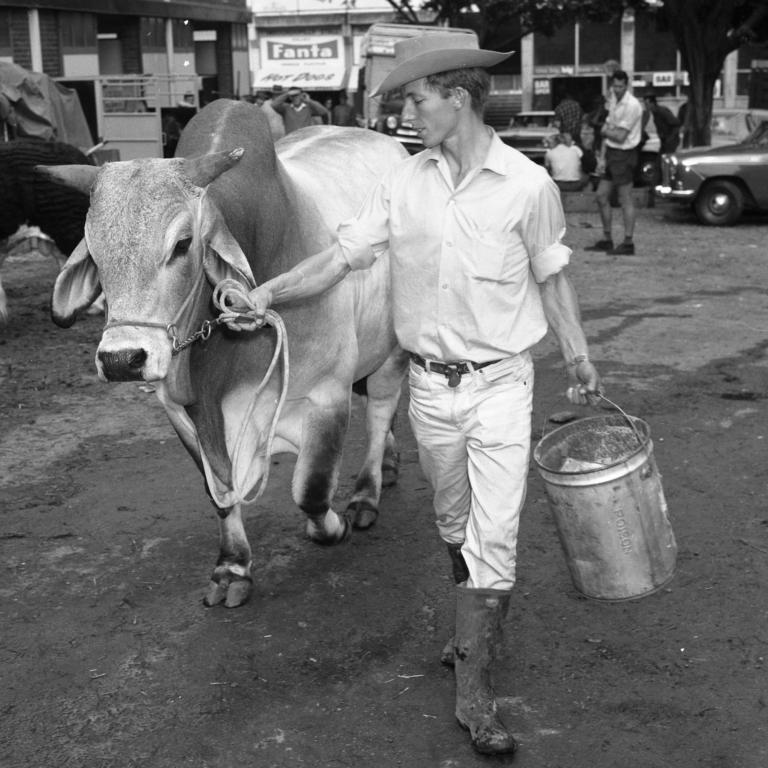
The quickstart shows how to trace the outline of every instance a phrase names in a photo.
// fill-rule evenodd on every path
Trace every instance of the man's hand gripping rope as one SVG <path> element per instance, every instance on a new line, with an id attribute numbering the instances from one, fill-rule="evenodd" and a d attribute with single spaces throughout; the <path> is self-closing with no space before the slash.
<path id="1" fill-rule="evenodd" d="M 220 314 L 217 322 L 224 323 L 231 331 L 254 331 L 267 324 L 277 327 L 278 322 L 282 322 L 277 313 L 268 308 L 271 302 L 271 293 L 262 287 L 250 291 L 241 283 L 233 279 L 224 279 L 215 286 L 213 294 L 213 301 Z"/>

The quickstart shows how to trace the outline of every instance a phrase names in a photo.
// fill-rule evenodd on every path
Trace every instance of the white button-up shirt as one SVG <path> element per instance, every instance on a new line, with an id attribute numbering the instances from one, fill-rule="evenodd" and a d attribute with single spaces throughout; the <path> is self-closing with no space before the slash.
<path id="1" fill-rule="evenodd" d="M 609 126 L 627 129 L 628 134 L 623 142 L 617 142 L 605 136 L 605 144 L 610 147 L 624 150 L 636 148 L 641 141 L 643 108 L 638 99 L 627 90 L 619 101 L 609 102 L 609 113 L 606 121 Z"/>
<path id="2" fill-rule="evenodd" d="M 389 171 L 368 197 L 356 218 L 339 226 L 339 242 L 351 269 L 367 268 L 388 245 L 390 252 L 394 326 L 401 347 L 430 359 L 447 361 L 466 360 L 483 362 L 523 352 L 539 341 L 548 329 L 537 284 L 565 267 L 572 251 L 560 242 L 565 232 L 565 219 L 558 190 L 545 169 L 506 145 L 494 134 L 486 161 L 454 186 L 447 162 L 439 148 L 429 149 L 406 159 Z"/>

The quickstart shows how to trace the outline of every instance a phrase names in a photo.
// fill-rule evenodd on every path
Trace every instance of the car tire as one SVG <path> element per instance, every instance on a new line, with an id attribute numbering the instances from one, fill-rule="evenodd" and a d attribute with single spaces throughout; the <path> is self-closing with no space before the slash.
<path id="1" fill-rule="evenodd" d="M 719 226 L 730 226 L 738 221 L 744 211 L 744 194 L 737 184 L 726 180 L 715 180 L 707 183 L 700 191 L 694 203 L 694 209 L 699 221 L 705 224 Z"/>

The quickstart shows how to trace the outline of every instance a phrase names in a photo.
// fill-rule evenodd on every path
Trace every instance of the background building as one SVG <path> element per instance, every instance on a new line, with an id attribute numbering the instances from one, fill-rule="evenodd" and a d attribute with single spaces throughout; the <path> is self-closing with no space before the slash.
<path id="1" fill-rule="evenodd" d="M 0 59 L 36 72 L 42 72 L 77 91 L 94 139 L 103 138 L 125 158 L 162 154 L 162 122 L 183 102 L 188 110 L 220 96 L 239 98 L 250 93 L 247 26 L 251 16 L 246 0 L 57 0 L 15 0 L 0 2 Z"/>

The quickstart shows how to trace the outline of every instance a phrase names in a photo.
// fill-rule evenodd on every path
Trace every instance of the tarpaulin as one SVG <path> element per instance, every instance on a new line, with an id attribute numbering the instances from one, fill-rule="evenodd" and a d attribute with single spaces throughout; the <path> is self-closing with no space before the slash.
<path id="1" fill-rule="evenodd" d="M 0 62 L 0 114 L 10 126 L 14 126 L 17 137 L 30 137 L 63 142 L 86 151 L 93 147 L 94 143 L 76 91 L 61 85 L 46 74 L 31 72 L 13 63 Z"/>

